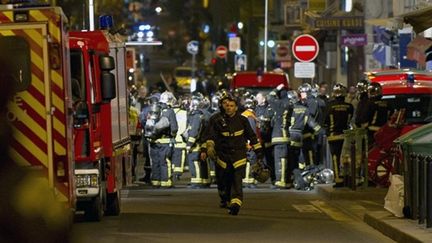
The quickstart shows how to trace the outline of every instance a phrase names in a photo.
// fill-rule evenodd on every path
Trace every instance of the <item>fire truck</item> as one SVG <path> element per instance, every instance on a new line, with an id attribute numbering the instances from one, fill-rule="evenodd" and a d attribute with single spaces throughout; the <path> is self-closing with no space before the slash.
<path id="1" fill-rule="evenodd" d="M 382 99 L 387 100 L 396 111 L 389 120 L 390 121 L 375 133 L 375 142 L 368 151 L 368 163 L 369 173 L 371 181 L 380 186 L 389 186 L 389 175 L 397 171 L 401 157 L 400 150 L 394 146 L 393 141 L 400 136 L 431 121 L 432 115 L 432 73 L 427 71 L 407 69 L 406 70 L 395 69 L 391 70 L 382 70 L 367 73 L 367 77 L 370 82 L 377 82 L 381 84 L 383 96 Z"/>
<path id="2" fill-rule="evenodd" d="M 123 184 L 128 183 L 130 174 L 128 120 L 125 45 L 117 36 L 110 34 L 108 30 L 101 30 L 82 32 L 68 32 L 67 19 L 59 7 L 44 6 L 7 5 L 0 7 L 0 44 L 2 69 L 15 85 L 15 94 L 8 106 L 8 118 L 13 128 L 13 140 L 10 146 L 10 155 L 16 163 L 35 171 L 44 179 L 60 202 L 64 202 L 73 212 L 84 211 L 87 219 L 98 221 L 105 215 L 118 215 L 120 211 L 120 190 Z"/>

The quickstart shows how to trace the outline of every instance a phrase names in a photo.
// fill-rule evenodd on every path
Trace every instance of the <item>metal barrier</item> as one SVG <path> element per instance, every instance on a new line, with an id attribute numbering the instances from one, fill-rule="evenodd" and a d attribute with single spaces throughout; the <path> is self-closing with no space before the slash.
<path id="1" fill-rule="evenodd" d="M 364 188 L 368 187 L 368 143 L 367 130 L 360 128 L 353 129 L 344 131 L 344 142 L 343 149 L 341 155 L 341 162 L 344 166 L 344 180 L 347 185 L 353 190 L 357 190 L 357 180 L 358 176 L 363 177 L 362 185 Z M 349 174 L 345 173 L 349 170 Z"/>
<path id="2" fill-rule="evenodd" d="M 426 228 L 432 227 L 432 153 L 431 153 L 432 144 L 410 144 L 404 147 L 404 168 L 405 184 L 404 182 L 405 200 L 404 215 L 408 218 L 418 220 L 418 224 L 425 224 Z"/>

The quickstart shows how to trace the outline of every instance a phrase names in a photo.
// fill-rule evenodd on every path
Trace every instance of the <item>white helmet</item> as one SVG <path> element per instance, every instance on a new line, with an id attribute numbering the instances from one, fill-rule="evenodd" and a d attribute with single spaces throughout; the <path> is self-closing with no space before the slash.
<path id="1" fill-rule="evenodd" d="M 168 91 L 166 91 L 162 93 L 160 97 L 159 102 L 167 105 L 172 107 L 176 103 L 176 99 L 174 95 L 170 92 Z"/>

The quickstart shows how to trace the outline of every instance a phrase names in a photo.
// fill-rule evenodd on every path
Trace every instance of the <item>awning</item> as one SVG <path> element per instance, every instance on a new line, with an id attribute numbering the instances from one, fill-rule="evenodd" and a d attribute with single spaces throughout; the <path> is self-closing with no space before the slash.
<path id="1" fill-rule="evenodd" d="M 419 33 L 424 31 L 427 29 L 432 27 L 432 17 L 431 19 L 432 13 L 432 6 L 429 6 L 424 8 L 406 13 L 399 16 L 397 17 L 401 17 L 405 23 L 407 23 L 411 25 L 416 33 Z"/>
<path id="2" fill-rule="evenodd" d="M 407 46 L 407 59 L 417 61 L 417 63 L 423 66 L 425 65 L 425 61 L 426 57 L 425 52 L 428 48 L 432 46 L 432 40 L 419 36 L 418 36 L 412 40 Z"/>

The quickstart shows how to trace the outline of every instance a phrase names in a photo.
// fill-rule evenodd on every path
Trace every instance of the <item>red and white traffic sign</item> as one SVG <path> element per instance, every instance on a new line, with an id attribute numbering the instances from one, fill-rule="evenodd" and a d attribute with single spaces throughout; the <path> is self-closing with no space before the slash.
<path id="1" fill-rule="evenodd" d="M 298 36 L 294 41 L 292 45 L 292 51 L 295 58 L 302 62 L 310 62 L 314 60 L 317 56 L 319 52 L 319 45 L 316 39 L 312 36 L 307 34 L 303 34 L 303 35 Z"/>
<path id="2" fill-rule="evenodd" d="M 226 46 L 221 45 L 217 47 L 215 52 L 217 57 L 221 58 L 225 58 L 227 54 L 228 50 Z"/>

